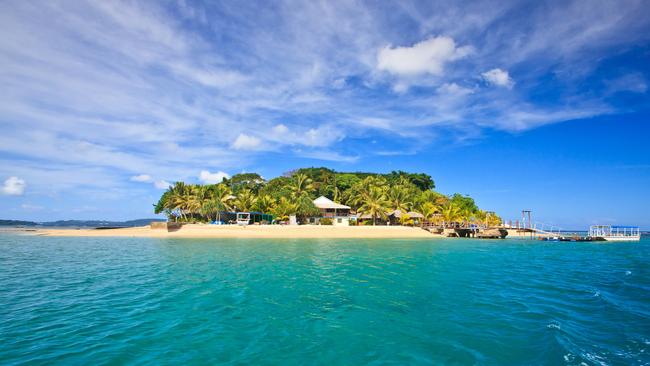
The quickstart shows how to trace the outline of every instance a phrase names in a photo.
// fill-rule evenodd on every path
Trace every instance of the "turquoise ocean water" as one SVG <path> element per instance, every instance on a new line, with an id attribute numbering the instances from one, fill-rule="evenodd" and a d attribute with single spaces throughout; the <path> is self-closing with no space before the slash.
<path id="1" fill-rule="evenodd" d="M 109 238 L 48 238 L 0 234 L 0 365 L 29 364 L 95 365 L 106 364 L 312 364 L 335 365 L 345 364 L 568 365 L 650 365 L 650 240 L 634 243 L 550 243 L 510 240 L 501 241 L 455 240 L 204 240 Z"/>

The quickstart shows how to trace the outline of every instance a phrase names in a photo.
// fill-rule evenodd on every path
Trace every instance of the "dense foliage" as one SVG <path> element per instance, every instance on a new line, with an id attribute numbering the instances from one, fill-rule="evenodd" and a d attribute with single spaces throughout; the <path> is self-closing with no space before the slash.
<path id="1" fill-rule="evenodd" d="M 316 216 L 320 213 L 311 201 L 321 195 L 350 206 L 359 216 L 369 218 L 371 223 L 386 221 L 391 212 L 399 210 L 405 214 L 399 219 L 402 224 L 412 223 L 406 212 L 416 212 L 422 214 L 425 221 L 470 223 L 474 222 L 495 225 L 501 222 L 499 217 L 479 209 L 472 198 L 458 194 L 447 196 L 436 192 L 433 179 L 427 174 L 396 171 L 386 174 L 379 174 L 360 172 L 339 172 L 326 168 L 304 168 L 286 173 L 282 176 L 267 180 L 255 173 L 238 174 L 218 184 L 206 185 L 196 185 L 177 182 L 165 192 L 155 206 L 155 213 L 165 213 L 171 219 L 182 221 L 207 221 L 220 220 L 221 212 L 234 211 L 256 211 L 273 214 L 277 221 L 286 221 L 290 215 L 296 215 L 301 222 L 311 216 Z"/>

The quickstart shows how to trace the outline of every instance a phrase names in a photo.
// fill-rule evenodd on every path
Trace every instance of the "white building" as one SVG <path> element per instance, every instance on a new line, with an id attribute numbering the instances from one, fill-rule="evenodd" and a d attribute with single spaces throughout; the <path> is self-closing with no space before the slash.
<path id="1" fill-rule="evenodd" d="M 323 196 L 321 196 L 313 201 L 314 205 L 321 210 L 321 216 L 317 218 L 314 218 L 313 222 L 318 222 L 322 218 L 328 218 L 332 219 L 333 225 L 338 226 L 349 226 L 350 211 L 351 207 L 337 203 Z"/>

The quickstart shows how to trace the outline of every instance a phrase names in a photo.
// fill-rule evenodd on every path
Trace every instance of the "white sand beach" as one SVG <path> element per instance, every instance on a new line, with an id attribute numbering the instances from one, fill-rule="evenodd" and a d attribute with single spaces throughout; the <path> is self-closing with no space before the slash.
<path id="1" fill-rule="evenodd" d="M 221 226 L 200 224 L 188 224 L 175 231 L 168 231 L 164 229 L 153 229 L 148 226 L 141 227 L 97 230 L 98 229 L 41 229 L 36 231 L 36 235 L 51 236 L 86 237 L 145 237 L 168 238 L 430 238 L 443 237 L 417 227 L 391 226 L 351 226 L 347 227 L 318 225 L 287 226 L 283 225 L 253 225 L 245 226 L 225 225 Z"/>

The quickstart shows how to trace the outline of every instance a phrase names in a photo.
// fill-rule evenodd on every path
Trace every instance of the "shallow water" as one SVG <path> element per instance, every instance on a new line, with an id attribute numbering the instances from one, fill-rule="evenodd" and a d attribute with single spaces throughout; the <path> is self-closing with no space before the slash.
<path id="1" fill-rule="evenodd" d="M 0 364 L 299 364 L 550 364 L 650 364 L 650 240 L 634 243 L 553 243 L 518 241 L 436 240 L 216 240 L 103 238 L 54 238 L 2 234 L 0 238 Z"/>

